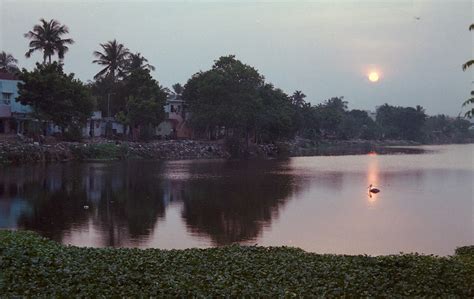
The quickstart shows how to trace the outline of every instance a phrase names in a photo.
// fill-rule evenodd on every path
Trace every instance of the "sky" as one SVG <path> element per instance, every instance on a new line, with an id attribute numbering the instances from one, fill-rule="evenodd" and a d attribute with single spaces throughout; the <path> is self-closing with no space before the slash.
<path id="1" fill-rule="evenodd" d="M 66 0 L 60 1 L 0 0 L 0 51 L 11 53 L 18 59 L 21 67 L 32 69 L 42 56 L 38 53 L 27 59 L 23 56 L 28 49 L 28 41 L 24 36 L 41 18 L 58 20 L 69 27 L 71 36 L 75 41 L 65 59 L 65 71 L 74 73 L 83 81 L 91 80 L 101 67 L 92 63 L 92 52 L 100 49 L 99 44 L 116 39 L 134 52 L 140 52 L 157 69 L 152 74 L 163 86 L 168 87 L 177 82 L 183 84 L 196 72 L 209 69 L 220 56 L 232 54 L 245 63 L 255 67 L 269 81 L 289 94 L 301 89 L 313 105 L 336 96 L 344 96 L 351 109 L 375 110 L 376 106 L 386 103 L 403 106 L 423 105 L 428 114 L 445 114 L 456 116 L 460 113 L 463 100 L 467 98 L 472 87 L 472 71 L 462 72 L 461 65 L 473 56 L 472 32 L 467 31 L 469 24 L 473 23 L 473 4 L 471 0 L 459 0 L 329 1 L 223 1 L 114 1 Z M 368 80 L 368 74 L 372 71 L 379 72 L 380 80 L 374 84 Z"/>

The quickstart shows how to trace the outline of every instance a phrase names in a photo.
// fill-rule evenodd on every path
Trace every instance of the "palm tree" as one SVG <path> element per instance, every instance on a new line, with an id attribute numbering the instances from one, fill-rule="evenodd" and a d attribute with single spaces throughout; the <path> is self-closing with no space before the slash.
<path id="1" fill-rule="evenodd" d="M 463 104 L 463 107 L 472 104 L 474 104 L 474 91 L 471 91 L 471 98 L 467 99 Z M 474 60 L 471 59 L 461 66 L 464 72 L 466 70 L 474 64 Z M 470 118 L 474 116 L 474 108 L 473 108 L 469 111 L 467 111 L 465 115 Z M 469 25 L 469 29 L 470 31 L 474 30 L 474 24 Z"/>
<path id="2" fill-rule="evenodd" d="M 35 25 L 32 30 L 23 35 L 30 40 L 29 47 L 30 48 L 25 55 L 28 59 L 36 51 L 43 51 L 43 63 L 46 63 L 47 57 L 50 64 L 51 62 L 51 57 L 57 53 L 59 60 L 62 61 L 66 52 L 69 50 L 68 45 L 74 44 L 74 40 L 70 38 L 62 38 L 62 36 L 70 32 L 67 26 L 63 25 L 58 21 L 53 19 L 47 21 L 44 19 L 40 19 L 41 24 Z"/>
<path id="3" fill-rule="evenodd" d="M 129 50 L 122 44 L 117 42 L 115 39 L 113 41 L 109 41 L 104 44 L 100 44 L 104 52 L 94 51 L 93 54 L 97 59 L 92 62 L 105 67 L 94 76 L 95 80 L 96 79 L 107 76 L 111 77 L 114 82 L 118 74 L 119 75 L 124 75 L 127 65 L 127 60 L 130 54 Z"/>
<path id="4" fill-rule="evenodd" d="M 294 105 L 298 107 L 303 107 L 305 103 L 305 100 L 306 96 L 302 91 L 296 90 L 291 97 L 291 98 L 293 105 Z"/>
<path id="5" fill-rule="evenodd" d="M 146 58 L 141 55 L 141 53 L 137 53 L 133 54 L 133 53 L 128 56 L 127 63 L 127 72 L 131 73 L 130 72 L 137 69 L 141 69 L 153 71 L 156 70 L 154 66 L 147 63 L 148 61 Z"/>
<path id="6" fill-rule="evenodd" d="M 19 69 L 17 65 L 16 65 L 18 62 L 18 60 L 13 57 L 14 56 L 10 54 L 5 52 L 6 51 L 2 51 L 1 53 L 0 51 L 0 69 L 9 73 L 14 73 L 18 71 Z"/>

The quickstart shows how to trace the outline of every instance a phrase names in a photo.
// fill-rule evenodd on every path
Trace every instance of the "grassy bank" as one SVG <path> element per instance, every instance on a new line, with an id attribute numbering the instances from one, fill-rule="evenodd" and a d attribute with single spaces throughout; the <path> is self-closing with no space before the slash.
<path id="1" fill-rule="evenodd" d="M 178 250 L 101 249 L 66 247 L 29 232 L 0 231 L 0 296 L 25 296 L 67 297 L 71 295 L 91 297 L 106 296 L 134 296 L 257 296 L 261 297 L 326 295 L 327 296 L 429 296 L 452 295 L 464 297 L 474 295 L 474 248 L 463 248 L 453 257 L 440 257 L 409 254 L 376 257 L 362 256 L 325 255 L 307 253 L 300 249 L 284 247 L 273 248 L 232 246 L 219 248 Z"/>

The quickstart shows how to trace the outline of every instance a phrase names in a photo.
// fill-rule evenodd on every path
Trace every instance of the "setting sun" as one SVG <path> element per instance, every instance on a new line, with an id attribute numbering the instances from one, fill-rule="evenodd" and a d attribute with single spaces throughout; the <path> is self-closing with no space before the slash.
<path id="1" fill-rule="evenodd" d="M 379 74 L 376 72 L 370 72 L 368 76 L 368 79 L 372 82 L 377 82 L 379 79 Z"/>

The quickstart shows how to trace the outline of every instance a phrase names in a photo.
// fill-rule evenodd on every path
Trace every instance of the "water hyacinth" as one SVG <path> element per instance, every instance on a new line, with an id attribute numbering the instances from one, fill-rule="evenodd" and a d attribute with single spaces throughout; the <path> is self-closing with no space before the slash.
<path id="1" fill-rule="evenodd" d="M 194 297 L 233 297 L 237 296 L 266 297 L 337 296 L 441 296 L 472 297 L 474 293 L 474 255 L 471 247 L 459 248 L 455 256 L 441 257 L 429 255 L 407 254 L 373 257 L 369 256 L 327 255 L 308 253 L 300 249 L 287 247 L 245 247 L 237 245 L 217 248 L 184 250 L 85 248 L 61 245 L 30 232 L 0 231 L 0 295 L 7 297 L 23 296 L 68 297 L 72 295 L 80 297 L 161 297 L 165 296 Z"/>

